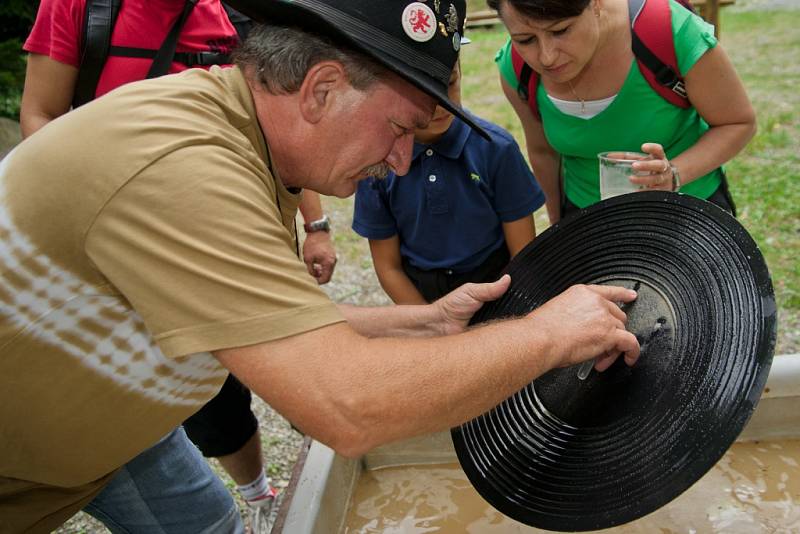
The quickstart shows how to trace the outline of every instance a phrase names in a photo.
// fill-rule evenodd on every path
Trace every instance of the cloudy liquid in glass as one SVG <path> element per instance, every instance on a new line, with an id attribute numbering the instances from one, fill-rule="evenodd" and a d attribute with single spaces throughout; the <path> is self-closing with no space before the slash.
<path id="1" fill-rule="evenodd" d="M 717 465 L 692 487 L 666 506 L 636 521 L 601 532 L 634 534 L 667 533 L 800 533 L 800 440 L 735 443 Z M 495 510 L 476 493 L 457 464 L 434 466 L 417 466 L 383 469 L 364 472 L 356 487 L 345 525 L 344 533 L 424 534 L 434 532 L 446 534 L 450 533 L 501 534 L 547 532 L 524 525 L 508 518 Z"/>

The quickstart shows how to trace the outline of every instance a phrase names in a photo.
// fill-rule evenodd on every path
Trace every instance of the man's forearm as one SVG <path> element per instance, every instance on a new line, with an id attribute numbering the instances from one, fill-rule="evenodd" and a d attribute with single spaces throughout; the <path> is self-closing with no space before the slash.
<path id="1" fill-rule="evenodd" d="M 321 219 L 324 214 L 319 193 L 309 190 L 304 190 L 302 198 L 299 206 L 299 210 L 303 217 L 304 223 L 309 223 Z"/>
<path id="2" fill-rule="evenodd" d="M 455 426 L 491 408 L 535 378 L 555 366 L 567 366 L 598 356 L 597 370 L 606 369 L 620 351 L 626 352 L 626 362 L 633 365 L 639 353 L 635 336 L 624 329 L 624 314 L 615 303 L 631 301 L 636 295 L 629 290 L 607 286 L 575 286 L 522 319 L 501 321 L 455 335 L 420 338 L 384 337 L 368 339 L 353 330 L 349 324 L 339 323 L 267 343 L 215 351 L 221 362 L 244 383 L 302 430 L 347 455 L 356 456 L 382 443 Z M 352 308 L 346 309 L 355 324 L 375 324 L 392 331 L 425 331 L 426 311 L 442 307 L 431 305 L 359 310 Z"/>
<path id="3" fill-rule="evenodd" d="M 352 328 L 361 335 L 368 337 L 389 337 L 408 336 L 419 337 L 436 335 L 441 333 L 439 326 L 441 319 L 438 308 L 431 305 L 406 305 L 378 307 L 362 307 L 340 304 L 339 308 Z"/>
<path id="4" fill-rule="evenodd" d="M 233 351 L 218 351 L 217 356 L 242 382 L 305 432 L 347 456 L 358 456 L 377 445 L 454 426 L 489 409 L 552 366 L 543 330 L 519 321 L 508 321 L 454 336 L 422 338 L 384 338 L 366 339 L 340 324 L 272 343 L 269 349 L 257 345 Z M 302 391 L 303 402 L 298 402 L 298 391 Z"/>

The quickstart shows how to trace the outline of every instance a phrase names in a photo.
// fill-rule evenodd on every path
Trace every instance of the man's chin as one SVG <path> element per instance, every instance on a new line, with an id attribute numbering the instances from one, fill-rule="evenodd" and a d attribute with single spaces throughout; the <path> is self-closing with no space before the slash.
<path id="1" fill-rule="evenodd" d="M 357 189 L 357 182 L 353 182 L 349 187 L 343 187 L 338 190 L 331 195 L 339 198 L 344 199 L 354 195 Z"/>
<path id="2" fill-rule="evenodd" d="M 353 195 L 357 191 L 358 182 L 368 177 L 360 173 L 341 183 L 331 190 L 322 193 L 326 195 L 344 199 Z"/>

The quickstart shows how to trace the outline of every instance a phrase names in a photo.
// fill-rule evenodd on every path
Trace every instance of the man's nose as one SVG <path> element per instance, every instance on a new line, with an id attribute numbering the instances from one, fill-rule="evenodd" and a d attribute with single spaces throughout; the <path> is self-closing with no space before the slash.
<path id="1" fill-rule="evenodd" d="M 385 161 L 392 169 L 396 175 L 401 176 L 407 174 L 410 168 L 413 150 L 414 135 L 411 133 L 398 137 Z"/>

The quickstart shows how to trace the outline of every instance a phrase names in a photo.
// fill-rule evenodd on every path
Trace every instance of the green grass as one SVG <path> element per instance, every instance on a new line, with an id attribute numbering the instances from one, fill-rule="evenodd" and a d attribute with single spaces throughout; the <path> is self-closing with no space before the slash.
<path id="1" fill-rule="evenodd" d="M 800 95 L 797 88 L 800 70 L 797 59 L 800 55 L 800 10 L 788 11 L 757 11 L 723 12 L 722 29 L 722 42 L 737 68 L 748 90 L 758 115 L 759 132 L 752 142 L 728 167 L 734 194 L 741 208 L 740 219 L 757 241 L 768 262 L 782 314 L 781 320 L 794 321 L 795 326 L 800 312 L 800 206 L 800 153 Z"/>
<path id="2" fill-rule="evenodd" d="M 747 148 L 727 165 L 732 191 L 739 208 L 739 219 L 758 243 L 771 271 L 780 313 L 778 353 L 800 351 L 800 340 L 797 332 L 800 326 L 800 193 L 800 92 L 797 87 L 800 71 L 800 10 L 755 11 L 730 8 L 721 11 L 722 44 L 739 72 L 757 112 L 759 132 Z M 462 49 L 462 98 L 465 105 L 478 114 L 508 129 L 524 148 L 524 137 L 516 116 L 499 89 L 498 74 L 493 62 L 494 53 L 505 41 L 506 35 L 501 26 L 490 29 L 475 29 L 468 32 L 472 43 Z M 536 215 L 537 230 L 541 231 L 548 223 L 541 209 Z M 481 9 L 485 9 L 483 2 L 469 2 Z"/>

